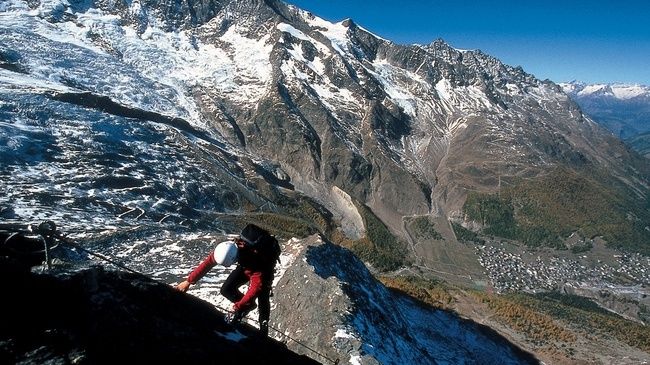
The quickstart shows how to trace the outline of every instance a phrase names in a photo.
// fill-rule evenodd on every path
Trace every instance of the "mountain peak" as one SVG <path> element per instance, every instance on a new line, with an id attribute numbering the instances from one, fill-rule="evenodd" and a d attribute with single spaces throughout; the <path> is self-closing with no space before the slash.
<path id="1" fill-rule="evenodd" d="M 431 46 L 436 47 L 444 46 L 448 46 L 448 44 L 443 38 L 439 37 L 440 38 L 437 38 L 430 43 Z"/>
<path id="2" fill-rule="evenodd" d="M 356 26 L 356 24 L 353 19 L 349 18 L 346 18 L 340 22 L 343 26 L 351 28 L 355 28 Z"/>
<path id="3" fill-rule="evenodd" d="M 628 100 L 638 98 L 646 98 L 650 97 L 650 87 L 638 84 L 618 83 L 599 83 L 589 84 L 575 80 L 570 82 L 560 84 L 566 93 L 580 97 L 607 97 L 620 100 Z"/>

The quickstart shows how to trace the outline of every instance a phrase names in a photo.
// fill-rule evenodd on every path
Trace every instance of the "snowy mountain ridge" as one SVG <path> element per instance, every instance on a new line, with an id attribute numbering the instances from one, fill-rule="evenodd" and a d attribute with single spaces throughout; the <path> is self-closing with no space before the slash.
<path id="1" fill-rule="evenodd" d="M 571 81 L 573 82 L 559 84 L 566 93 L 570 95 L 575 95 L 580 97 L 597 96 L 609 96 L 621 100 L 628 100 L 641 97 L 650 97 L 650 87 L 644 85 L 638 84 L 612 83 L 614 84 L 588 84 L 577 81 Z"/>

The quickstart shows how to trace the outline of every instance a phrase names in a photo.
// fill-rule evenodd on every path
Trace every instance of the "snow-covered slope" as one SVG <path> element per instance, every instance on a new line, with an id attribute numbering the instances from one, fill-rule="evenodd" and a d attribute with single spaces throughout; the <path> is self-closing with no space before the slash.
<path id="1" fill-rule="evenodd" d="M 0 151 L 3 180 L 0 201 L 3 218 L 69 220 L 71 224 L 120 226 L 136 219 L 178 223 L 201 215 L 200 211 L 215 212 L 238 210 L 248 200 L 259 206 L 265 202 L 245 179 L 263 166 L 273 166 L 226 142 L 217 128 L 210 128 L 199 103 L 192 94 L 192 87 L 209 87 L 249 102 L 260 96 L 259 85 L 264 85 L 270 72 L 264 41 L 252 41 L 245 54 L 224 51 L 201 43 L 182 31 L 167 33 L 151 26 L 138 34 L 134 27 L 125 26 L 120 17 L 94 8 L 78 13 L 66 2 L 44 2 L 33 10 L 22 2 L 7 2 L 0 13 L 0 113 Z M 224 35 L 224 44 L 241 44 L 244 40 L 233 32 Z M 74 17 L 71 21 L 50 22 L 53 10 L 61 18 Z M 246 77 L 245 82 L 232 80 Z"/>

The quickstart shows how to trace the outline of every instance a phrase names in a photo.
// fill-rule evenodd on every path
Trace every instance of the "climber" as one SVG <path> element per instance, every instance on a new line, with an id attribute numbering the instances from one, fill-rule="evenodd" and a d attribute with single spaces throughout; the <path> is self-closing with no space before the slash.
<path id="1" fill-rule="evenodd" d="M 211 269 L 218 264 L 228 267 L 237 260 L 237 265 L 221 287 L 220 293 L 233 303 L 233 311 L 227 315 L 226 321 L 233 324 L 240 322 L 248 313 L 259 306 L 259 317 L 260 333 L 268 335 L 268 323 L 270 316 L 270 299 L 275 266 L 279 262 L 280 248 L 277 240 L 265 230 L 253 224 L 248 224 L 240 235 L 232 241 L 222 242 L 217 247 L 200 265 L 191 272 L 186 280 L 178 284 L 176 288 L 185 293 L 190 286 L 198 281 Z M 248 290 L 244 295 L 239 291 L 239 287 L 248 283 Z M 254 304 L 257 298 L 258 304 Z"/>

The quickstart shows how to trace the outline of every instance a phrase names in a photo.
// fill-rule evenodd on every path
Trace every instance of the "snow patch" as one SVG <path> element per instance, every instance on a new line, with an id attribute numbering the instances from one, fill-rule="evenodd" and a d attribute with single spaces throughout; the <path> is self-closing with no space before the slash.
<path id="1" fill-rule="evenodd" d="M 290 25 L 285 23 L 280 23 L 275 27 L 279 30 L 283 32 L 286 32 L 290 34 L 296 38 L 306 41 L 311 42 L 312 39 L 306 35 L 301 31 Z"/>
<path id="2" fill-rule="evenodd" d="M 6 0 L 2 2 L 0 2 L 0 12 L 25 12 L 30 10 L 28 5 L 25 1 L 13 0 Z"/>
<path id="3" fill-rule="evenodd" d="M 416 74 L 396 67 L 392 65 L 386 60 L 382 59 L 373 61 L 374 70 L 367 69 L 382 85 L 387 95 L 398 105 L 403 109 L 405 113 L 413 117 L 417 114 L 417 98 L 409 89 L 409 87 L 423 87 L 428 88 L 428 85 Z"/>
<path id="4" fill-rule="evenodd" d="M 237 330 L 234 330 L 236 331 L 223 333 L 221 332 L 215 331 L 215 334 L 230 341 L 236 342 L 240 342 L 248 337 L 246 336 Z"/>
<path id="5" fill-rule="evenodd" d="M 304 58 L 304 53 L 302 44 L 299 49 L 287 49 L 287 52 L 292 55 L 294 59 L 304 64 L 317 75 L 321 77 L 326 77 L 325 72 L 325 66 L 319 57 L 314 57 L 313 61 L 310 61 Z M 308 76 L 306 77 L 301 77 L 301 79 L 307 80 L 311 78 Z M 301 71 L 297 70 L 296 74 L 301 73 Z"/>
<path id="6" fill-rule="evenodd" d="M 492 103 L 483 90 L 473 85 L 467 86 L 453 86 L 449 80 L 445 79 L 441 79 L 435 86 L 435 89 L 440 98 L 451 107 L 461 110 L 494 110 L 498 108 Z"/>
<path id="7" fill-rule="evenodd" d="M 0 91 L 12 92 L 25 91 L 41 92 L 48 91 L 71 92 L 76 90 L 51 80 L 29 75 L 22 74 L 13 72 L 0 68 Z"/>
<path id="8" fill-rule="evenodd" d="M 440 97 L 443 99 L 447 100 L 451 100 L 452 95 L 451 91 L 452 87 L 450 83 L 447 79 L 442 79 L 435 85 L 435 89 Z"/>
<path id="9" fill-rule="evenodd" d="M 307 17 L 305 20 L 309 23 L 308 24 L 327 37 L 330 41 L 332 46 L 339 54 L 344 55 L 349 52 L 349 40 L 347 35 L 349 28 L 342 23 L 344 22 L 332 23 L 318 17 L 311 18 Z"/>
<path id="10" fill-rule="evenodd" d="M 362 365 L 362 357 L 358 355 L 354 355 L 350 357 L 350 364 L 355 365 Z"/>
<path id="11" fill-rule="evenodd" d="M 579 92 L 578 93 L 579 96 L 589 95 L 606 91 L 608 87 L 608 85 L 602 84 L 595 84 L 593 85 L 589 85 L 585 87 Z"/>
<path id="12" fill-rule="evenodd" d="M 622 100 L 627 100 L 646 95 L 646 96 L 650 96 L 650 88 L 647 88 L 640 85 L 632 85 L 616 84 L 611 86 L 612 91 L 615 97 Z"/>
<path id="13" fill-rule="evenodd" d="M 336 332 L 333 339 L 339 338 L 350 339 L 350 338 L 354 339 L 358 338 L 353 334 L 348 331 L 349 330 L 339 328 Z"/>
<path id="14" fill-rule="evenodd" d="M 256 81 L 259 85 L 250 87 L 249 93 L 253 94 L 255 100 L 265 93 L 266 87 L 271 80 L 272 68 L 269 57 L 273 46 L 269 41 L 270 35 L 268 34 L 263 36 L 259 39 L 255 39 L 244 37 L 237 31 L 237 27 L 231 27 L 220 39 L 230 44 L 232 50 L 229 56 L 232 58 L 232 62 L 240 77 L 243 77 L 247 81 Z M 259 84 L 265 86 L 260 89 Z M 256 93 L 252 92 L 257 89 Z M 246 86 L 244 84 L 238 86 Z"/>

